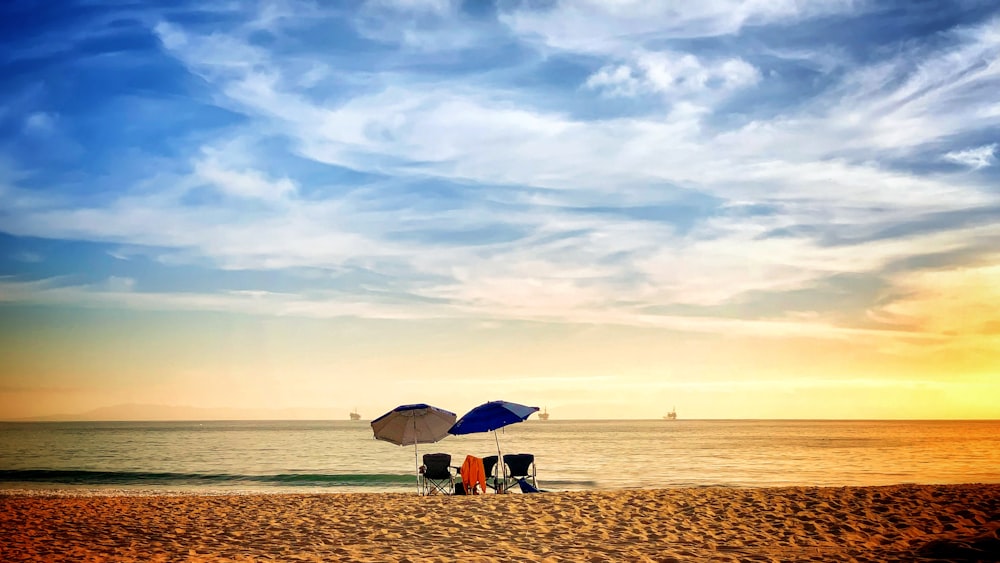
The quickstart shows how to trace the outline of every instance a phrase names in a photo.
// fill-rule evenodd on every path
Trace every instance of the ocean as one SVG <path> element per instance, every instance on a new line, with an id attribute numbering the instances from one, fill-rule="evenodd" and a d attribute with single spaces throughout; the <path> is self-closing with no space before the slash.
<path id="1" fill-rule="evenodd" d="M 538 485 L 547 490 L 695 487 L 856 486 L 902 484 L 1000 483 L 1000 421 L 935 421 L 639 420 L 547 421 L 529 420 L 492 433 L 448 437 L 437 443 L 419 445 L 418 454 L 444 452 L 453 455 L 453 465 L 460 466 L 467 453 L 481 457 L 497 453 L 497 441 L 503 453 L 534 453 L 536 461 Z M 0 423 L 0 489 L 85 491 L 116 490 L 147 492 L 404 492 L 416 490 L 414 448 L 374 440 L 368 421 L 217 421 L 209 422 L 62 422 Z"/>

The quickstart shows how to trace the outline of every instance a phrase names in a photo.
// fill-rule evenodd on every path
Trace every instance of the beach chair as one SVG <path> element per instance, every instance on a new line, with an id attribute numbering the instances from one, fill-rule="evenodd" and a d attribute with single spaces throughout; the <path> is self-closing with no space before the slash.
<path id="1" fill-rule="evenodd" d="M 537 491 L 536 470 L 533 454 L 520 453 L 518 454 L 504 454 L 503 459 L 507 469 L 506 478 L 504 488 L 509 490 L 510 488 L 523 482 L 530 483 L 531 487 L 526 489 Z M 527 487 L 521 486 L 523 492 Z"/>
<path id="2" fill-rule="evenodd" d="M 492 455 L 482 458 L 483 461 L 484 471 L 487 478 L 487 486 L 499 494 L 503 492 L 504 479 L 500 473 L 501 469 L 498 464 L 498 455 Z"/>
<path id="3" fill-rule="evenodd" d="M 426 495 L 433 494 L 454 494 L 454 475 L 451 470 L 451 455 L 446 453 L 429 453 L 423 455 L 422 494 Z"/>

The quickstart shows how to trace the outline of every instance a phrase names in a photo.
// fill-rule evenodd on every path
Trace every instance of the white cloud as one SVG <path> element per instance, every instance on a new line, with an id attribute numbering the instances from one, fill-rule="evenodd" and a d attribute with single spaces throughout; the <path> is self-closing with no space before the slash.
<path id="1" fill-rule="evenodd" d="M 564 112 L 478 78 L 443 76 L 422 80 L 402 72 L 351 71 L 330 66 L 321 53 L 285 55 L 251 44 L 241 33 L 202 35 L 165 22 L 155 28 L 167 50 L 214 89 L 213 103 L 242 114 L 251 123 L 193 149 L 191 173 L 155 180 L 105 206 L 81 207 L 57 199 L 8 199 L 4 230 L 19 235 L 93 240 L 155 247 L 163 264 L 205 257 L 220 267 L 253 269 L 362 267 L 392 279 L 398 291 L 430 299 L 436 306 L 352 302 L 357 296 L 295 296 L 255 290 L 203 296 L 129 296 L 131 304 L 239 309 L 271 314 L 389 316 L 467 316 L 627 324 L 709 331 L 719 329 L 843 334 L 817 317 L 759 324 L 651 315 L 639 310 L 666 305 L 714 306 L 735 301 L 749 292 L 803 289 L 834 273 L 871 274 L 915 254 L 960 252 L 972 240 L 1000 237 L 996 226 L 968 227 L 878 240 L 879 232 L 921 216 L 996 204 L 996 196 L 950 177 L 919 176 L 877 163 L 879 150 L 905 150 L 990 121 L 994 100 L 971 98 L 974 104 L 954 104 L 995 81 L 996 68 L 984 62 L 997 46 L 989 26 L 963 36 L 956 48 L 924 57 L 919 69 L 912 68 L 913 53 L 851 72 L 833 90 L 778 116 L 717 133 L 704 125 L 727 95 L 761 82 L 761 72 L 741 57 L 649 49 L 645 39 L 730 32 L 755 23 L 790 21 L 850 7 L 845 3 L 592 3 L 560 3 L 552 12 L 511 12 L 502 17 L 519 33 L 534 33 L 547 45 L 593 54 L 603 62 L 584 85 L 612 96 L 658 95 L 670 102 L 668 113 L 591 120 Z M 391 178 L 298 198 L 303 179 L 265 171 L 282 170 L 278 157 L 253 147 L 262 139 L 287 138 L 296 156 Z M 468 185 L 462 201 L 451 206 L 373 206 L 385 189 L 436 181 Z M 510 227 L 512 239 L 490 244 L 469 244 L 458 235 L 429 245 L 398 234 L 496 226 Z M 448 2 L 416 6 L 376 3 L 371 14 L 412 9 L 432 19 L 424 38 L 457 24 Z M 206 184 L 225 194 L 253 201 L 254 214 L 206 201 L 195 210 L 185 206 L 183 196 Z M 645 220 L 585 212 L 589 206 L 671 208 L 693 216 Z M 326 100 L 299 91 L 332 75 L 347 82 L 366 79 L 367 88 Z M 846 231 L 866 243 L 831 246 L 820 240 L 827 230 Z M 724 212 L 738 204 L 760 204 L 776 211 L 750 218 Z M 678 192 L 707 200 L 705 211 L 677 209 Z M 769 232 L 811 226 L 817 232 L 774 237 Z M 262 16 L 255 25 L 283 25 L 283 12 Z M 994 145 L 988 157 L 964 151 L 950 153 L 952 159 L 992 158 Z"/>
<path id="2" fill-rule="evenodd" d="M 260 65 L 231 80 L 220 79 L 220 85 L 240 109 L 273 121 L 293 134 L 305 156 L 328 163 L 393 174 L 427 174 L 469 181 L 528 185 L 567 190 L 586 198 L 587 191 L 637 192 L 651 182 L 667 182 L 694 187 L 723 196 L 752 199 L 807 195 L 809 205 L 829 204 L 834 212 L 846 196 L 876 203 L 907 207 L 927 202 L 944 211 L 983 197 L 937 181 L 881 170 L 876 166 L 825 160 L 833 150 L 880 148 L 884 141 L 878 134 L 866 135 L 864 129 L 879 125 L 870 116 L 885 98 L 865 90 L 867 98 L 847 109 L 823 99 L 801 116 L 750 125 L 714 138 L 704 135 L 700 121 L 711 109 L 678 102 L 663 119 L 624 119 L 584 122 L 522 108 L 487 91 L 465 85 L 448 90 L 436 86 L 403 83 L 357 97 L 336 107 L 319 106 L 281 87 L 292 77 L 279 78 L 273 65 Z M 644 55 L 641 67 L 610 66 L 591 81 L 624 95 L 642 89 L 689 88 L 688 97 L 706 102 L 696 89 L 714 86 L 721 89 L 749 86 L 758 78 L 755 70 L 738 59 L 722 59 L 711 64 L 682 54 L 653 54 Z M 177 53 L 197 68 L 204 63 L 201 48 Z M 643 189 L 647 203 L 657 201 L 656 192 Z M 937 196 L 949 191 L 958 198 L 949 203 Z M 852 74 L 840 91 L 860 82 Z M 937 135 L 934 127 L 926 127 L 922 136 Z M 920 119 L 934 119 L 938 107 Z"/>
<path id="3" fill-rule="evenodd" d="M 194 174 L 223 193 L 239 197 L 268 200 L 277 200 L 284 199 L 295 194 L 297 190 L 295 183 L 286 177 L 272 181 L 259 171 L 255 170 L 232 170 L 222 165 L 216 157 L 209 156 L 194 163 Z"/>
<path id="4" fill-rule="evenodd" d="M 669 98 L 701 96 L 709 92 L 724 93 L 755 84 L 761 77 L 756 68 L 740 59 L 733 58 L 717 61 L 707 64 L 691 53 L 664 52 L 640 53 L 632 64 L 610 65 L 599 70 L 587 79 L 586 86 L 614 96 L 632 96 L 642 93 L 658 93 Z"/>
<path id="5" fill-rule="evenodd" d="M 459 2 L 455 0 L 367 0 L 352 20 L 355 29 L 363 36 L 376 41 L 393 44 L 421 55 L 450 51 L 477 45 L 490 31 L 482 27 L 474 20 L 460 18 Z"/>
<path id="6" fill-rule="evenodd" d="M 125 261 L 131 261 L 135 253 L 127 249 L 113 249 L 106 252 L 108 255 L 118 260 Z"/>
<path id="7" fill-rule="evenodd" d="M 964 247 L 969 239 L 978 236 L 1000 239 L 1000 228 L 988 226 L 965 230 L 912 236 L 904 239 L 890 239 L 866 242 L 862 245 L 822 246 L 807 238 L 779 238 L 757 239 L 758 231 L 744 224 L 729 224 L 731 232 L 719 231 L 717 236 L 685 244 L 665 245 L 658 251 L 654 250 L 638 262 L 650 283 L 636 298 L 646 302 L 712 305 L 724 304 L 752 291 L 778 292 L 808 288 L 818 281 L 836 274 L 878 272 L 893 262 L 912 256 L 915 247 L 928 254 L 956 251 Z"/>
<path id="8" fill-rule="evenodd" d="M 975 169 L 985 168 L 994 164 L 996 159 L 995 156 L 997 144 L 992 144 L 964 150 L 948 152 L 944 155 L 944 159 L 955 163 Z"/>
<path id="9" fill-rule="evenodd" d="M 627 65 L 610 65 L 602 68 L 587 78 L 585 85 L 590 88 L 603 90 L 607 94 L 613 96 L 632 97 L 639 93 L 644 83 L 633 74 L 633 69 Z"/>
<path id="10" fill-rule="evenodd" d="M 501 21 L 528 40 L 537 40 L 550 48 L 589 53 L 627 53 L 635 36 L 654 39 L 709 37 L 736 33 L 745 26 L 782 22 L 789 23 L 823 15 L 857 11 L 862 3 L 850 0 L 824 1 L 777 0 L 772 1 L 709 0 L 698 2 L 688 2 L 681 0 L 559 0 L 550 8 L 541 10 L 517 9 L 501 14 Z"/>
<path id="11" fill-rule="evenodd" d="M 113 202 L 104 206 L 81 207 L 57 197 L 23 200 L 14 194 L 9 209 L 18 211 L 3 218 L 3 231 L 20 236 L 92 241 L 128 245 L 115 251 L 116 257 L 125 258 L 139 253 L 141 248 L 155 248 L 168 261 L 183 263 L 206 256 L 223 269 L 273 269 L 298 266 L 335 267 L 355 257 L 364 256 L 370 259 L 404 253 L 397 245 L 377 243 L 366 236 L 365 229 L 374 217 L 362 211 L 355 212 L 350 203 L 331 201 L 302 201 L 292 198 L 279 201 L 264 198 L 251 216 L 238 206 L 210 202 L 193 209 L 182 202 L 190 190 L 205 182 L 204 170 L 196 170 L 187 176 L 170 176 L 148 181 L 143 190 L 121 196 Z M 286 183 L 266 181 L 260 173 L 219 173 L 217 181 L 225 181 L 227 189 L 254 196 L 272 198 L 288 192 Z M 227 156 L 235 161 L 244 160 L 228 151 Z M 389 217 L 376 216 L 374 221 L 390 221 Z"/>
<path id="12" fill-rule="evenodd" d="M 1000 124 L 1000 102 L 991 92 L 1000 86 L 1000 26 L 999 19 L 968 29 L 955 30 L 952 35 L 958 42 L 957 46 L 928 54 L 914 47 L 891 60 L 865 68 L 851 74 L 840 89 L 832 92 L 837 99 L 830 116 L 844 116 L 845 130 L 857 136 L 849 142 L 857 146 L 859 140 L 869 147 L 892 149 L 916 146 L 946 138 L 969 128 L 986 128 Z"/>
<path id="13" fill-rule="evenodd" d="M 47 304 L 68 304 L 96 307 L 116 306 L 139 310 L 188 310 L 234 312 L 242 314 L 312 318 L 333 318 L 352 317 L 372 319 L 460 319 L 473 320 L 488 316 L 495 319 L 619 326 L 650 327 L 697 333 L 739 335 L 770 338 L 797 337 L 839 339 L 858 337 L 878 341 L 889 341 L 904 337 L 916 341 L 943 340 L 939 335 L 914 333 L 909 331 L 871 330 L 839 327 L 819 320 L 750 320 L 712 317 L 627 314 L 621 311 L 585 309 L 578 311 L 572 318 L 544 309 L 497 309 L 471 304 L 466 307 L 450 307 L 431 303 L 401 304 L 360 299 L 354 295 L 321 292 L 313 295 L 302 295 L 261 291 L 236 291 L 217 293 L 158 293 L 133 291 L 130 284 L 122 288 L 115 288 L 110 285 L 66 285 L 56 278 L 30 282 L 20 282 L 0 277 L 0 302 L 13 302 Z"/>
<path id="14" fill-rule="evenodd" d="M 196 36 L 190 34 L 179 26 L 165 22 L 161 22 L 154 26 L 154 31 L 168 51 L 185 53 L 192 63 L 188 68 L 193 72 L 210 80 L 233 80 L 250 73 L 269 62 L 269 55 L 263 48 L 251 45 L 241 37 L 218 33 Z"/>

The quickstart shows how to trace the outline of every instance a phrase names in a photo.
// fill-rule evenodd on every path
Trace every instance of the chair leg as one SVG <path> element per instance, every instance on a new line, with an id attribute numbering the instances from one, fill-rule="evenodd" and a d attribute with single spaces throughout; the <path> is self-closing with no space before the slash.
<path id="1" fill-rule="evenodd" d="M 450 481 L 429 479 L 425 477 L 423 480 L 423 487 L 422 492 L 424 496 L 436 494 L 450 495 L 454 493 L 454 477 L 451 478 Z"/>

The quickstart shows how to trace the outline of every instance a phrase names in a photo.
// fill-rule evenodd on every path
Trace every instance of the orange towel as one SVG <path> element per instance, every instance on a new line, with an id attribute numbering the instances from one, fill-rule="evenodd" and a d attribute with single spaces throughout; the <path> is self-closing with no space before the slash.
<path id="1" fill-rule="evenodd" d="M 463 485 L 467 494 L 481 494 L 487 492 L 486 477 L 482 459 L 468 454 L 460 469 Z M 477 482 L 480 487 L 477 492 L 476 488 Z"/>

